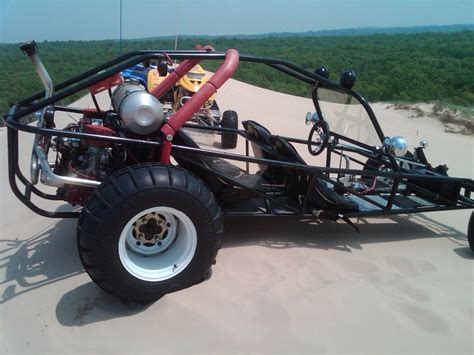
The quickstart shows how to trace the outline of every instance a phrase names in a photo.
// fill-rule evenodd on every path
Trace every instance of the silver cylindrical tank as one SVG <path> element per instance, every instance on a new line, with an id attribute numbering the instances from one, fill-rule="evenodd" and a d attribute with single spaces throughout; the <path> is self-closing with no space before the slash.
<path id="1" fill-rule="evenodd" d="M 144 135 L 150 134 L 159 129 L 163 122 L 164 116 L 162 105 L 159 100 L 147 92 L 141 87 L 133 83 L 126 82 L 118 86 L 113 93 L 111 99 L 113 107 L 123 121 L 127 128 L 135 134 Z"/>

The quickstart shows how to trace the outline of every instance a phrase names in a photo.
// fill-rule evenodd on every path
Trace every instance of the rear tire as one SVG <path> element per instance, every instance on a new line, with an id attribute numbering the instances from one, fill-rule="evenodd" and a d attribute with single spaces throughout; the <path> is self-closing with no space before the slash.
<path id="1" fill-rule="evenodd" d="M 238 130 L 238 114 L 234 111 L 228 110 L 224 111 L 221 122 L 221 127 L 233 129 Z M 221 137 L 221 144 L 223 148 L 228 149 L 234 149 L 237 145 L 238 132 L 222 132 Z"/>
<path id="2" fill-rule="evenodd" d="M 157 164 L 141 164 L 121 171 L 111 176 L 96 189 L 81 214 L 78 224 L 78 245 L 80 257 L 85 269 L 95 283 L 107 292 L 125 301 L 131 301 L 143 304 L 153 302 L 165 294 L 188 287 L 201 281 L 208 274 L 220 247 L 223 230 L 221 213 L 213 194 L 200 179 L 183 169 Z"/>
<path id="3" fill-rule="evenodd" d="M 468 226 L 467 237 L 469 245 L 470 248 L 473 253 L 474 251 L 474 212 L 472 212 L 469 221 Z"/>

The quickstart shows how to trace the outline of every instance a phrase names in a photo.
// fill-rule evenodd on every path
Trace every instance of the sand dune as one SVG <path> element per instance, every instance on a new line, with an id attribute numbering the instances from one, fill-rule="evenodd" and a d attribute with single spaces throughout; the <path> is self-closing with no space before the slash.
<path id="1" fill-rule="evenodd" d="M 470 211 L 450 212 L 360 220 L 360 235 L 345 224 L 324 222 L 244 219 L 226 221 L 224 244 L 210 279 L 194 287 L 166 296 L 151 306 L 144 308 L 123 304 L 102 293 L 85 274 L 78 257 L 75 242 L 76 220 L 48 220 L 31 212 L 13 197 L 7 182 L 7 163 L 6 133 L 4 128 L 0 132 L 1 199 L 0 244 L 0 353 L 57 352 L 169 353 L 173 352 L 214 353 L 244 352 L 297 353 L 339 352 L 348 353 L 474 353 L 473 334 L 474 310 L 473 299 L 474 269 L 465 234 Z M 310 100 L 273 92 L 232 80 L 217 93 L 221 109 L 235 109 L 241 119 L 255 119 L 270 128 L 273 133 L 307 138 L 308 129 L 304 122 L 305 113 L 314 109 Z M 412 146 L 422 139 L 431 141 L 427 153 L 434 164 L 449 162 L 451 175 L 473 177 L 474 137 L 445 133 L 441 123 L 429 118 L 411 118 L 404 112 L 386 108 L 387 104 L 374 104 L 374 109 L 387 135 L 402 134 Z M 31 137 L 22 134 L 21 158 L 24 169 L 28 168 Z M 210 146 L 215 136 L 197 137 Z M 46 208 L 64 208 L 59 204 L 46 202 Z M 75 104 L 92 105 L 87 97 Z M 305 146 L 299 150 L 309 161 Z"/>

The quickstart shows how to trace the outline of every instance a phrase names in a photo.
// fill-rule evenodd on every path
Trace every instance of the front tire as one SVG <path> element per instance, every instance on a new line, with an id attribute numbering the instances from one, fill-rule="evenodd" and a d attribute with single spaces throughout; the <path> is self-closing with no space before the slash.
<path id="1" fill-rule="evenodd" d="M 157 164 L 144 164 L 125 169 L 107 179 L 94 193 L 81 214 L 78 225 L 78 244 L 81 260 L 90 277 L 105 291 L 125 301 L 132 301 L 144 304 L 152 302 L 164 295 L 190 286 L 204 279 L 214 262 L 221 243 L 223 228 L 221 213 L 214 196 L 200 179 L 183 169 Z"/>

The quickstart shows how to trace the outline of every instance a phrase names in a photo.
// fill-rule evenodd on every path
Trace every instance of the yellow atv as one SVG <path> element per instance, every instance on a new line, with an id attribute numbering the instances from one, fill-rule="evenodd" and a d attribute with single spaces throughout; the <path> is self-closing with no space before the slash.
<path id="1" fill-rule="evenodd" d="M 150 92 L 156 87 L 168 76 L 169 70 L 168 64 L 166 60 L 162 60 L 158 62 L 156 69 L 152 69 L 148 71 L 147 78 L 147 91 Z M 168 104 L 173 105 L 173 99 L 174 95 L 172 89 L 161 98 L 162 104 Z"/>
<path id="2" fill-rule="evenodd" d="M 179 80 L 174 89 L 173 102 L 173 111 L 176 111 L 190 99 L 192 95 L 201 89 L 208 80 L 205 71 L 201 65 L 196 65 L 184 76 Z M 214 95 L 213 94 L 193 117 L 193 121 L 210 126 L 220 126 L 221 114 Z"/>
<path id="3" fill-rule="evenodd" d="M 209 79 L 201 65 L 196 65 L 176 83 L 175 87 L 164 95 L 160 100 L 164 106 L 172 113 L 176 112 L 190 99 L 192 95 L 200 90 Z M 212 95 L 192 117 L 192 121 L 198 124 L 212 127 L 216 127 L 220 126 L 225 129 L 232 129 L 234 130 L 238 128 L 238 117 L 236 112 L 231 110 L 225 111 L 222 115 L 215 99 L 215 95 Z M 150 93 L 156 87 L 168 76 L 170 69 L 166 61 L 160 61 L 157 66 L 156 70 L 153 69 L 148 72 L 147 83 L 147 89 Z M 236 148 L 237 140 L 237 134 L 226 132 L 221 133 L 222 148 L 231 149 Z"/>

